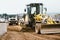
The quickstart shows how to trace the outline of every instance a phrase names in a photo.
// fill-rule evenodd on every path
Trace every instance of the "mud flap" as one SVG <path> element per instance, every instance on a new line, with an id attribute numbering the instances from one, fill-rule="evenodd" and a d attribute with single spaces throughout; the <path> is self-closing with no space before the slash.
<path id="1" fill-rule="evenodd" d="M 40 30 L 41 34 L 45 34 L 52 33 L 60 33 L 60 24 L 42 24 L 41 25 L 40 24 L 41 28 Z"/>

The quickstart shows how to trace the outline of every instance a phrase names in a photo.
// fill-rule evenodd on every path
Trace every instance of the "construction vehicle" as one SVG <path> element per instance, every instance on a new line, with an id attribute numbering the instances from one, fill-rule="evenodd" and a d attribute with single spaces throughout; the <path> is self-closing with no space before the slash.
<path id="1" fill-rule="evenodd" d="M 24 24 L 31 27 L 35 27 L 35 31 L 37 33 L 45 34 L 46 33 L 47 34 L 47 33 L 60 33 L 60 24 L 54 21 L 54 19 L 52 19 L 52 17 L 46 14 L 46 12 L 45 13 L 43 13 L 43 10 L 44 8 L 43 8 L 43 3 L 32 3 L 27 5 L 27 14 L 25 15 L 25 17 L 24 17 Z M 26 12 L 26 9 L 25 9 Z M 46 9 L 46 8 L 45 9 Z M 47 11 L 47 10 L 46 11 Z"/>
<path id="2" fill-rule="evenodd" d="M 9 22 L 9 25 L 13 25 L 14 24 L 18 25 L 18 16 L 16 15 L 9 15 L 9 20 L 8 18 Z"/>

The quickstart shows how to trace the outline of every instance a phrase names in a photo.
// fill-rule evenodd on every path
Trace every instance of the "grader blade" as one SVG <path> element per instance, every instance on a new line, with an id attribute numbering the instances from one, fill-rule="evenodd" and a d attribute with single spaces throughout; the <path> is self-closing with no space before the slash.
<path id="1" fill-rule="evenodd" d="M 60 33 L 60 24 L 43 24 L 42 23 L 41 28 L 40 30 L 42 34 L 45 33 Z"/>
<path id="2" fill-rule="evenodd" d="M 36 28 L 37 27 L 40 28 L 40 33 L 43 34 L 54 33 L 60 33 L 60 24 L 37 24 Z M 38 25 L 39 25 L 39 26 L 38 27 Z"/>

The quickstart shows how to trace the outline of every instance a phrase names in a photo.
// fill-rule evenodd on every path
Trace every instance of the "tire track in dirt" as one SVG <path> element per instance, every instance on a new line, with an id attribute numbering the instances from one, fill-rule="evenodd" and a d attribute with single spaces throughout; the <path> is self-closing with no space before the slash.
<path id="1" fill-rule="evenodd" d="M 49 38 L 52 38 L 56 40 L 60 40 L 60 36 L 54 35 L 43 35 Z"/>
<path id="2" fill-rule="evenodd" d="M 9 31 L 11 32 L 7 32 L 7 34 L 3 35 L 1 38 L 1 40 L 27 40 L 23 37 L 26 37 L 21 33 L 13 31 Z"/>
<path id="3" fill-rule="evenodd" d="M 29 33 L 24 33 L 25 36 L 32 39 L 33 40 L 34 37 L 34 40 L 50 40 L 52 39 L 48 39 L 46 36 L 40 35 L 40 36 L 35 34 Z"/>
<path id="4" fill-rule="evenodd" d="M 28 37 L 33 37 L 37 39 L 44 40 L 60 40 L 60 36 L 53 35 L 49 35 L 41 34 L 29 33 L 23 33 Z M 30 36 L 27 36 L 28 35 Z"/>
<path id="5" fill-rule="evenodd" d="M 24 33 L 25 37 L 26 35 L 27 40 L 45 40 L 43 38 L 30 34 Z"/>

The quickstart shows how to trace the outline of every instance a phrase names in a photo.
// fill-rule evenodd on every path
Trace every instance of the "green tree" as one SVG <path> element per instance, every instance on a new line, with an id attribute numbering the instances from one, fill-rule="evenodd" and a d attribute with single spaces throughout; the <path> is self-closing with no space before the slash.
<path id="1" fill-rule="evenodd" d="M 6 20 L 8 18 L 8 14 L 4 13 L 3 16 Z"/>

